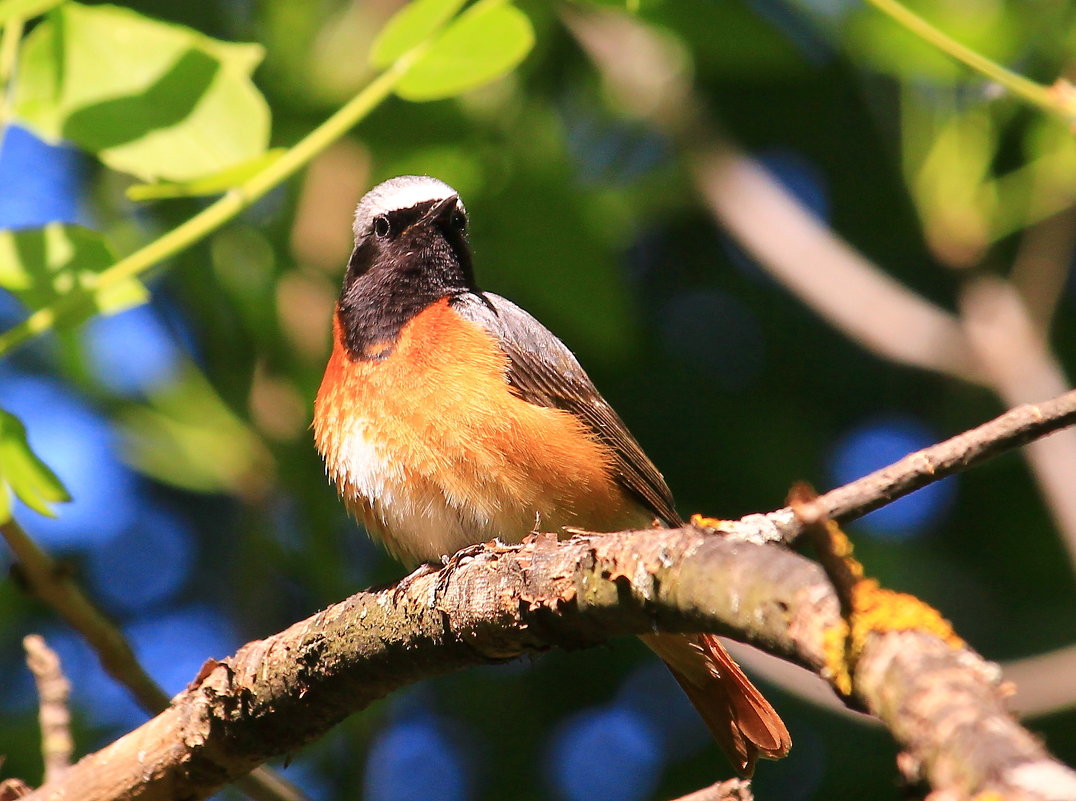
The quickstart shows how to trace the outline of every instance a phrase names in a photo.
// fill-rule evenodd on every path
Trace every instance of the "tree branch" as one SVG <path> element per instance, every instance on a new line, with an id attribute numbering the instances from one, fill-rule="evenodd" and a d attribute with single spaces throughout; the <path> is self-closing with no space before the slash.
<path id="1" fill-rule="evenodd" d="M 1060 394 L 1069 384 L 1042 339 L 1063 278 L 1072 244 L 1071 213 L 1059 215 L 1030 231 L 1013 270 L 1012 283 L 1030 303 L 1031 336 L 1019 315 L 1026 314 L 1012 292 L 993 291 L 993 309 L 967 300 L 986 300 L 982 279 L 968 281 L 959 318 L 905 288 L 818 220 L 774 176 L 722 138 L 707 121 L 675 47 L 663 47 L 661 33 L 619 13 L 563 11 L 562 16 L 598 68 L 618 101 L 671 136 L 685 153 L 694 154 L 690 169 L 696 186 L 717 221 L 777 279 L 828 322 L 858 344 L 884 358 L 992 388 L 1008 407 Z M 1034 444 L 1025 454 L 1072 560 L 1076 563 L 1076 503 L 1070 490 L 1076 470 L 1076 431 Z M 1028 715 L 1056 712 L 1076 704 L 1076 686 L 1062 654 L 1044 660 L 1034 656 L 1011 664 L 1020 675 L 1033 674 L 1036 680 L 1022 685 L 1019 704 Z M 720 528 L 754 540 L 796 538 L 800 524 L 786 507 L 767 516 L 759 515 Z M 764 664 L 769 676 L 785 689 L 819 704 L 819 688 L 803 675 L 769 660 Z M 837 497 L 826 496 L 821 503 L 848 499 L 854 484 Z M 863 515 L 864 509 L 846 509 L 846 520 Z M 745 658 L 758 669 L 761 659 L 754 651 Z M 879 488 L 859 485 L 871 498 Z M 834 505 L 822 511 L 833 514 L 841 510 Z M 1058 671 L 1045 677 L 1047 667 Z"/>
<path id="2" fill-rule="evenodd" d="M 754 801 L 754 796 L 752 792 L 749 780 L 737 779 L 718 782 L 710 786 L 680 797 L 673 801 Z"/>
<path id="3" fill-rule="evenodd" d="M 40 635 L 33 634 L 25 637 L 22 642 L 27 655 L 27 664 L 34 677 L 39 699 L 39 714 L 45 782 L 56 781 L 69 768 L 74 750 L 74 745 L 70 730 L 70 713 L 68 705 L 71 684 L 64 675 L 59 658 Z"/>
<path id="4" fill-rule="evenodd" d="M 955 316 L 904 286 L 838 236 L 812 214 L 760 164 L 726 142 L 716 143 L 698 153 L 691 168 L 697 188 L 716 220 L 731 232 L 763 267 L 817 313 L 853 341 L 882 358 L 960 378 L 971 383 L 983 383 L 983 375 Z M 775 228 L 781 231 L 781 237 L 771 236 Z"/>
<path id="5" fill-rule="evenodd" d="M 141 706 L 152 714 L 168 707 L 169 697 L 141 667 L 122 633 L 88 598 L 71 575 L 40 547 L 13 518 L 0 525 L 0 532 L 17 560 L 15 569 L 21 579 L 34 595 L 54 609 L 68 624 L 82 635 L 97 654 L 105 671 L 130 691 Z"/>
<path id="6" fill-rule="evenodd" d="M 661 631 L 707 631 L 730 634 L 827 675 L 826 639 L 843 625 L 836 596 L 818 565 L 780 547 L 735 541 L 687 528 L 584 536 L 563 543 L 545 535 L 520 545 L 486 544 L 463 551 L 439 572 L 418 571 L 395 587 L 376 593 L 360 593 L 268 639 L 248 644 L 229 660 L 209 663 L 192 685 L 160 716 L 71 768 L 61 780 L 41 787 L 31 798 L 56 799 L 76 789 L 84 800 L 202 798 L 269 758 L 297 750 L 353 712 L 396 689 L 425 678 L 553 647 L 586 647 L 620 635 Z M 893 731 L 934 786 L 964 797 L 991 790 L 1029 799 L 1049 797 L 1037 783 L 1039 776 L 1076 783 L 1076 778 L 1004 711 L 997 670 L 966 647 L 957 648 L 917 629 L 872 634 L 856 664 L 855 694 Z M 989 728 L 989 749 L 980 747 Z"/>
<path id="7" fill-rule="evenodd" d="M 393 589 L 356 595 L 269 639 L 248 644 L 230 661 L 209 663 L 192 685 L 161 715 L 34 792 L 35 798 L 57 798 L 76 788 L 84 799 L 204 797 L 267 759 L 297 749 L 371 701 L 422 678 L 558 646 L 583 647 L 620 635 L 662 631 L 708 631 L 732 634 L 833 680 L 846 665 L 833 662 L 833 633 L 845 630 L 838 598 L 818 566 L 775 545 L 716 537 L 690 528 L 580 537 L 563 544 L 545 536 L 514 547 L 495 543 L 468 549 L 440 572 L 417 572 Z M 967 648 L 908 620 L 894 622 L 881 615 L 857 651 L 851 688 L 857 701 L 882 719 L 909 753 L 901 768 L 960 798 L 991 791 L 1017 798 L 1052 798 L 1059 788 L 1076 787 L 1076 775 L 1055 760 L 1004 709 L 999 671 Z M 1076 391 L 1046 403 L 1020 409 L 799 507 L 801 518 L 823 520 L 833 508 L 850 517 L 942 475 L 1067 424 L 1076 416 Z"/>
<path id="8" fill-rule="evenodd" d="M 119 683 L 128 689 L 142 708 L 151 716 L 169 707 L 170 698 L 142 668 L 122 632 L 94 605 L 71 575 L 66 571 L 28 535 L 13 518 L 0 524 L 0 533 L 16 557 L 15 568 L 26 585 L 37 597 L 50 606 L 73 628 L 80 633 L 95 652 L 104 670 Z M 305 801 L 305 796 L 298 788 L 268 767 L 261 767 L 238 782 L 240 788 L 255 801 Z"/>
<path id="9" fill-rule="evenodd" d="M 1058 359 L 1050 351 L 1045 334 L 1031 317 L 1025 302 L 1013 283 L 990 277 L 981 277 L 964 282 L 960 302 L 962 323 L 975 353 L 987 371 L 995 391 L 1007 406 L 1058 396 L 1071 386 Z M 1033 443 L 1026 451 L 1026 457 L 1069 554 L 1071 564 L 1076 565 L 1076 495 L 1072 491 L 1076 478 L 1076 430 L 1069 430 L 1048 439 Z"/>

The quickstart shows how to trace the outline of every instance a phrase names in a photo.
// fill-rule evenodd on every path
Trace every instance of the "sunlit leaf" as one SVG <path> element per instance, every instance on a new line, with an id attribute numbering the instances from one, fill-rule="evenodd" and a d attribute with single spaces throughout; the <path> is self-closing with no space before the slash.
<path id="1" fill-rule="evenodd" d="M 78 226 L 51 222 L 43 228 L 13 231 L 0 229 L 0 287 L 11 292 L 31 310 L 46 306 L 73 291 L 92 288 L 95 275 L 113 263 L 115 258 L 103 238 L 97 233 Z M 149 294 L 141 283 L 133 279 L 109 288 L 88 293 L 83 306 L 70 317 L 65 317 L 64 324 L 73 325 L 96 313 L 112 313 L 144 302 Z"/>
<path id="2" fill-rule="evenodd" d="M 387 67 L 406 52 L 438 31 L 464 4 L 466 0 L 414 0 L 399 10 L 385 25 L 371 47 L 369 59 L 372 65 L 379 69 Z"/>
<path id="3" fill-rule="evenodd" d="M 15 115 L 47 140 L 67 139 L 95 154 L 110 167 L 148 180 L 189 181 L 250 160 L 264 152 L 268 142 L 269 114 L 266 102 L 249 78 L 264 54 L 259 45 L 220 42 L 185 27 L 152 20 L 128 9 L 108 5 L 88 6 L 70 2 L 57 9 L 28 36 L 20 54 Z"/>
<path id="4" fill-rule="evenodd" d="M 28 19 L 43 14 L 61 3 L 65 0 L 0 0 L 0 25 L 12 19 Z"/>
<path id="5" fill-rule="evenodd" d="M 50 504 L 68 501 L 70 497 L 60 481 L 48 466 L 44 464 L 30 448 L 23 423 L 9 413 L 0 409 L 0 523 L 10 518 L 10 491 L 29 507 L 44 515 L 55 516 Z"/>
<path id="6" fill-rule="evenodd" d="M 226 169 L 214 174 L 186 182 L 163 182 L 151 184 L 138 184 L 127 187 L 126 196 L 133 201 L 143 201 L 182 197 L 193 197 L 220 194 L 233 188 L 278 159 L 286 151 L 282 148 L 274 148 L 246 162 Z"/>
<path id="7" fill-rule="evenodd" d="M 396 91 L 403 99 L 423 101 L 450 97 L 493 80 L 507 73 L 520 63 L 534 45 L 534 32 L 528 17 L 516 8 L 506 5 L 479 4 L 469 9 L 447 28 L 401 80 Z"/>

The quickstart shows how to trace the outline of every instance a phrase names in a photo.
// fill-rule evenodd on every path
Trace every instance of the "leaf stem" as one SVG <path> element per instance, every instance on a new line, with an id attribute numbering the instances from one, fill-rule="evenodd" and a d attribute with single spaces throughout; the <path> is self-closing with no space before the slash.
<path id="1" fill-rule="evenodd" d="M 83 302 L 87 294 L 100 292 L 119 283 L 139 276 L 156 264 L 180 252 L 206 236 L 237 215 L 305 165 L 364 118 L 392 92 L 395 86 L 423 50 L 420 46 L 399 59 L 330 117 L 282 155 L 187 221 L 101 272 L 89 287 L 66 295 L 55 302 L 32 313 L 24 320 L 0 335 L 0 356 L 29 339 L 51 329 L 71 310 Z"/>
<path id="2" fill-rule="evenodd" d="M 1027 78 L 1006 68 L 957 41 L 943 32 L 896 0 L 865 0 L 916 35 L 967 66 L 1001 85 L 1027 102 L 1047 112 L 1061 116 L 1067 122 L 1072 123 L 1076 118 L 1076 101 L 1068 96 Z"/>

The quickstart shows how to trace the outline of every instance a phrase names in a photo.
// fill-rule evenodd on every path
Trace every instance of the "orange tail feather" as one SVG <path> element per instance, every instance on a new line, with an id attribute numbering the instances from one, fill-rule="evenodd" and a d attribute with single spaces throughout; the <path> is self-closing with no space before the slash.
<path id="1" fill-rule="evenodd" d="M 708 634 L 692 635 L 654 634 L 640 638 L 661 657 L 704 720 L 721 748 L 739 772 L 746 777 L 752 775 L 755 763 L 759 758 L 778 759 L 786 756 L 791 746 L 791 740 L 786 727 L 774 709 L 742 671 L 716 637 Z"/>

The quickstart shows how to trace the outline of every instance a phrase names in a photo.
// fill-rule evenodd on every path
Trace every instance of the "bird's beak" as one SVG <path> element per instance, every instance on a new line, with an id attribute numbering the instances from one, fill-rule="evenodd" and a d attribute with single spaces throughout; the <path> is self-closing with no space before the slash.
<path id="1" fill-rule="evenodd" d="M 431 222 L 438 222 L 447 219 L 456 209 L 459 196 L 454 194 L 440 201 L 431 208 L 423 218 L 422 222 L 426 223 Z"/>

